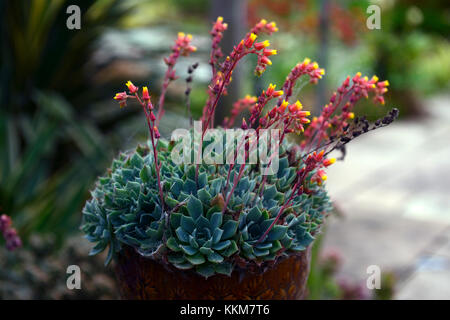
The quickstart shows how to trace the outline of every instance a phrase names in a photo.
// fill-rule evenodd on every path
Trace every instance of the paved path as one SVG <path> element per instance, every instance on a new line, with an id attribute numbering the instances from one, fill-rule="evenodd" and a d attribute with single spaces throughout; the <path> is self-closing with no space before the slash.
<path id="1" fill-rule="evenodd" d="M 379 265 L 382 272 L 391 271 L 395 273 L 397 280 L 395 297 L 399 299 L 450 299 L 450 94 L 428 100 L 426 104 L 430 111 L 430 116 L 422 121 L 399 121 L 390 126 L 360 137 L 348 145 L 347 156 L 344 162 L 339 162 L 329 168 L 327 184 L 331 196 L 337 207 L 344 214 L 342 218 L 335 217 L 330 219 L 325 239 L 325 247 L 338 248 L 343 255 L 344 261 L 340 275 L 363 281 L 367 278 L 366 269 L 368 265 Z"/>

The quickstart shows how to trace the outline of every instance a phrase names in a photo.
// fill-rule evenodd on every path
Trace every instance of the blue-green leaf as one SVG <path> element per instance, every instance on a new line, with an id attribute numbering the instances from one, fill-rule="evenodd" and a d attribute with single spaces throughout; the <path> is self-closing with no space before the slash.
<path id="1" fill-rule="evenodd" d="M 199 174 L 198 179 L 199 188 L 202 188 L 206 186 L 207 182 L 207 174 L 204 172 L 203 172 Z"/>
<path id="2" fill-rule="evenodd" d="M 262 214 L 258 207 L 254 206 L 249 212 L 247 216 L 247 221 L 258 221 Z"/>
<path id="3" fill-rule="evenodd" d="M 201 247 L 199 250 L 202 254 L 206 256 L 212 253 L 213 252 L 214 252 L 211 248 Z"/>
<path id="4" fill-rule="evenodd" d="M 229 220 L 222 227 L 224 232 L 222 235 L 222 239 L 225 240 L 230 238 L 234 236 L 236 233 L 238 225 L 238 222 L 234 220 Z"/>
<path id="5" fill-rule="evenodd" d="M 174 237 L 170 237 L 167 241 L 166 244 L 169 249 L 173 251 L 178 252 L 181 250 L 177 241 Z"/>
<path id="6" fill-rule="evenodd" d="M 272 229 L 269 231 L 267 239 L 269 241 L 273 241 L 282 239 L 285 235 L 287 231 L 288 227 L 286 226 L 278 225 L 274 225 Z"/>
<path id="7" fill-rule="evenodd" d="M 223 216 L 221 212 L 216 212 L 212 214 L 210 219 L 211 229 L 214 230 L 220 226 L 221 226 L 222 222 L 222 218 Z"/>
<path id="8" fill-rule="evenodd" d="M 218 264 L 214 267 L 216 272 L 220 274 L 225 274 L 223 275 L 231 276 L 232 270 L 233 270 L 233 266 L 231 263 L 227 262 L 223 262 L 223 263 Z"/>
<path id="9" fill-rule="evenodd" d="M 194 220 L 195 221 L 202 215 L 203 211 L 203 206 L 200 200 L 196 198 L 193 196 L 191 196 L 188 201 L 187 206 L 187 207 L 189 214 Z"/>
<path id="10" fill-rule="evenodd" d="M 140 177 L 143 182 L 146 183 L 150 182 L 151 178 L 151 173 L 149 167 L 146 165 L 144 165 L 144 166 L 140 172 Z"/>
<path id="11" fill-rule="evenodd" d="M 230 246 L 223 251 L 222 250 L 221 254 L 226 257 L 230 257 L 230 256 L 238 251 L 238 247 L 235 241 L 231 241 Z"/>
<path id="12" fill-rule="evenodd" d="M 215 263 L 221 263 L 224 259 L 223 257 L 215 252 L 213 252 L 207 256 L 208 261 Z"/>
<path id="13" fill-rule="evenodd" d="M 194 231 L 195 227 L 195 223 L 192 217 L 187 216 L 183 215 L 181 218 L 181 220 L 180 224 L 183 229 L 184 230 L 190 234 Z"/>
<path id="14" fill-rule="evenodd" d="M 189 236 L 187 232 L 183 230 L 183 229 L 181 226 L 176 229 L 176 234 L 179 240 L 183 242 L 188 243 L 189 241 Z"/>
<path id="15" fill-rule="evenodd" d="M 214 275 L 215 270 L 214 269 L 211 265 L 207 264 L 203 264 L 205 265 L 198 266 L 196 269 L 197 273 L 198 273 L 204 277 L 207 278 L 213 275 Z"/>
<path id="16" fill-rule="evenodd" d="M 223 232 L 224 231 L 219 228 L 216 228 L 213 233 L 213 238 L 212 236 L 213 242 L 213 244 L 217 244 L 221 239 Z"/>
<path id="17" fill-rule="evenodd" d="M 199 190 L 198 189 L 198 194 L 197 194 L 199 199 L 204 203 L 209 204 L 211 199 L 211 196 L 209 192 L 204 188 L 203 188 Z"/>
<path id="18" fill-rule="evenodd" d="M 199 253 L 196 254 L 192 256 L 188 256 L 190 255 L 185 256 L 186 260 L 190 262 L 191 264 L 196 265 L 204 264 L 205 260 L 204 256 Z"/>
<path id="19" fill-rule="evenodd" d="M 180 245 L 180 247 L 183 251 L 185 253 L 189 255 L 193 255 L 197 253 L 198 251 L 198 250 L 188 245 Z"/>
<path id="20" fill-rule="evenodd" d="M 265 188 L 263 195 L 265 200 L 269 200 L 274 198 L 277 192 L 275 185 L 271 185 L 271 186 Z"/>
<path id="21" fill-rule="evenodd" d="M 197 189 L 197 185 L 196 185 L 195 181 L 188 178 L 187 178 L 185 182 L 184 183 L 183 187 L 183 191 L 187 193 L 188 194 L 195 194 Z"/>
<path id="22" fill-rule="evenodd" d="M 224 240 L 226 241 L 222 241 L 213 245 L 212 247 L 215 251 L 216 250 L 220 251 L 225 249 L 231 245 L 231 241 L 229 240 Z"/>

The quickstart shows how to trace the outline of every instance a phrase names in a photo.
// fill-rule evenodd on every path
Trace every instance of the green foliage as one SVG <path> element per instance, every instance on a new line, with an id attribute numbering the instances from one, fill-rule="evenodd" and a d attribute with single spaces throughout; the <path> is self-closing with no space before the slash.
<path id="1" fill-rule="evenodd" d="M 258 165 L 245 165 L 243 178 L 238 182 L 225 209 L 225 200 L 231 191 L 225 189 L 229 165 L 200 165 L 197 185 L 195 165 L 177 165 L 172 162 L 170 154 L 173 144 L 160 139 L 157 148 L 161 169 L 161 183 L 163 187 L 165 206 L 164 210 L 159 196 L 152 149 L 148 146 L 140 146 L 134 151 L 123 153 L 114 161 L 106 176 L 99 178 L 96 187 L 92 192 L 92 198 L 86 205 L 83 211 L 84 222 L 82 228 L 89 240 L 96 243 L 92 254 L 98 253 L 109 247 L 107 263 L 126 245 L 133 247 L 142 255 L 162 261 L 167 261 L 178 269 L 187 270 L 192 269 L 206 278 L 217 273 L 229 275 L 236 266 L 236 261 L 257 265 L 272 263 L 281 257 L 306 249 L 313 240 L 323 220 L 323 215 L 331 209 L 329 199 L 322 186 L 309 183 L 308 188 L 311 194 L 293 196 L 293 204 L 282 215 L 280 221 L 264 236 L 290 194 L 290 190 L 298 168 L 289 164 L 288 153 L 281 148 L 278 174 L 267 177 L 263 193 L 259 189 L 262 179 Z M 231 170 L 230 181 L 238 174 L 241 165 L 237 165 Z M 302 166 L 301 160 L 297 165 Z"/>
<path id="2" fill-rule="evenodd" d="M 79 211 L 85 201 L 89 185 L 111 156 L 111 136 L 108 131 L 115 121 L 110 119 L 111 124 L 100 129 L 96 119 L 86 112 L 100 97 L 93 93 L 92 86 L 87 79 L 86 69 L 82 68 L 89 59 L 94 45 L 104 27 L 117 24 L 126 11 L 121 9 L 120 0 L 97 1 L 83 0 L 77 2 L 82 11 L 82 31 L 70 30 L 66 28 L 66 8 L 72 3 L 62 0 L 37 0 L 33 1 L 0 1 L 0 39 L 2 43 L 2 52 L 0 59 L 0 149 L 0 207 L 16 220 L 20 235 L 26 238 L 32 232 L 53 232 L 60 238 L 79 223 Z"/>

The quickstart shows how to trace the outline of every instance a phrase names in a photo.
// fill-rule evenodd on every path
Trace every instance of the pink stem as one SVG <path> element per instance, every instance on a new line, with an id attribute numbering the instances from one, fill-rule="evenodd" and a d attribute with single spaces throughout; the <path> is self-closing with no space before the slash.
<path id="1" fill-rule="evenodd" d="M 171 73 L 173 68 L 170 66 L 166 72 L 163 84 L 161 91 L 161 94 L 159 100 L 158 110 L 156 122 L 156 126 L 158 126 L 161 119 L 164 113 L 164 109 L 163 108 L 165 101 L 166 92 L 170 82 L 169 74 Z"/>
<path id="2" fill-rule="evenodd" d="M 223 209 L 222 210 L 222 214 L 225 213 L 227 207 L 232 195 L 233 195 L 235 189 L 241 177 L 245 167 L 245 164 L 242 164 L 239 171 L 238 176 L 235 176 L 235 177 L 232 188 L 227 198 Z"/>
<path id="3" fill-rule="evenodd" d="M 141 100 L 137 94 L 136 92 L 135 95 L 137 99 L 141 105 L 144 111 L 149 129 L 151 138 L 151 141 L 152 145 L 156 171 L 158 186 L 162 209 L 164 210 L 165 205 L 164 200 L 163 191 L 161 185 L 160 172 L 160 168 L 158 162 L 157 151 L 154 139 L 154 132 L 153 127 L 151 123 L 150 117 L 146 109 L 145 103 Z"/>
<path id="4" fill-rule="evenodd" d="M 297 183 L 294 187 L 292 191 L 292 193 L 288 200 L 280 209 L 280 210 L 275 219 L 269 227 L 264 233 L 258 240 L 257 243 L 260 243 L 268 234 L 273 227 L 278 221 L 284 211 L 286 207 L 290 205 L 290 203 L 292 200 L 297 191 L 297 189 L 299 185 L 299 183 Z"/>

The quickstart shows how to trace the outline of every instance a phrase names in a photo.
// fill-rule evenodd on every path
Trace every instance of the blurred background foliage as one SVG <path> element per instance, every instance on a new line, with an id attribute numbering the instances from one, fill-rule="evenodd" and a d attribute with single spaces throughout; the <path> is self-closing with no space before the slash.
<path id="1" fill-rule="evenodd" d="M 199 116 L 206 98 L 205 93 L 210 74 L 207 61 L 210 42 L 208 32 L 217 12 L 213 10 L 213 0 L 78 0 L 82 15 L 81 30 L 68 30 L 66 26 L 68 0 L 42 0 L 20 1 L 0 1 L 0 39 L 2 46 L 0 62 L 0 207 L 2 212 L 11 215 L 30 255 L 37 255 L 32 248 L 31 236 L 47 237 L 52 234 L 51 248 L 64 246 L 67 235 L 77 234 L 81 216 L 80 211 L 97 176 L 102 174 L 114 155 L 147 136 L 138 108 L 131 107 L 120 110 L 111 99 L 114 93 L 124 90 L 124 81 L 131 80 L 140 86 L 147 84 L 156 100 L 164 69 L 162 58 L 167 54 L 177 31 L 191 32 L 199 49 L 194 57 L 180 61 L 176 71 L 180 78 L 169 90 L 166 104 L 168 111 L 161 129 L 167 136 L 173 127 L 185 124 L 184 96 L 186 71 L 189 64 L 199 61 L 200 66 L 194 75 L 192 106 L 194 115 Z M 426 114 L 426 107 L 421 102 L 422 96 L 450 90 L 450 54 L 449 33 L 450 11 L 446 0 L 419 1 L 415 0 L 349 1 L 326 0 L 247 0 L 245 19 L 231 37 L 236 40 L 244 35 L 248 27 L 262 18 L 276 21 L 281 31 L 270 40 L 280 53 L 272 58 L 273 64 L 260 80 L 254 78 L 249 60 L 237 95 L 256 94 L 271 82 L 281 86 L 290 69 L 306 56 L 325 66 L 327 72 L 320 90 L 315 86 L 304 86 L 301 94 L 303 105 L 317 110 L 321 101 L 331 93 L 347 75 L 359 71 L 390 80 L 391 90 L 387 100 L 389 105 L 399 107 L 404 117 Z M 344 297 L 328 265 L 318 258 L 317 252 L 310 281 L 312 297 Z M 381 6 L 381 30 L 367 30 L 367 6 L 374 3 Z M 384 114 L 385 109 L 364 105 L 358 109 L 374 118 Z M 321 28 L 321 15 L 326 17 L 326 29 Z M 226 18 L 231 11 L 218 12 Z M 326 42 L 321 41 L 324 29 L 326 33 Z M 322 10 L 324 1 L 328 4 L 326 12 Z"/>
<path id="2" fill-rule="evenodd" d="M 1 56 L 0 127 L 1 169 L 0 180 L 0 205 L 3 211 L 12 215 L 24 238 L 32 232 L 54 232 L 60 238 L 79 223 L 79 210 L 86 196 L 86 189 L 97 175 L 104 169 L 105 163 L 111 157 L 108 132 L 111 128 L 105 128 L 104 119 L 98 121 L 90 115 L 93 103 L 99 99 L 99 92 L 93 89 L 90 78 L 96 70 L 86 70 L 85 65 L 90 58 L 95 44 L 106 28 L 116 26 L 128 11 L 120 6 L 120 1 L 78 1 L 83 14 L 83 32 L 75 32 L 65 27 L 67 16 L 67 1 L 39 1 L 2 1 L 1 38 L 3 51 Z"/>

